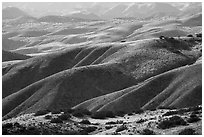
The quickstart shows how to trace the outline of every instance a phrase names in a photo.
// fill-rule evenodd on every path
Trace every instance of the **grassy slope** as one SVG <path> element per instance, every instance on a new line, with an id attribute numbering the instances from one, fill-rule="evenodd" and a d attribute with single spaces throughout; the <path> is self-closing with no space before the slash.
<path id="1" fill-rule="evenodd" d="M 20 60 L 24 60 L 30 58 L 30 57 L 25 55 L 14 53 L 8 51 L 2 50 L 2 59 L 3 63 L 5 61 Z"/>

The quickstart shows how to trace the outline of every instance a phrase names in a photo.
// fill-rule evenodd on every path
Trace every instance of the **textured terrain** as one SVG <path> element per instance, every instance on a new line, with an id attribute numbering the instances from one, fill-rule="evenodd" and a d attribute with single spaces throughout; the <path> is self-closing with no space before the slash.
<path id="1" fill-rule="evenodd" d="M 66 16 L 50 15 L 35 17 L 31 16 L 17 8 L 3 8 L 2 34 L 2 114 L 4 129 L 2 134 L 147 134 L 151 134 L 153 129 L 154 134 L 178 134 L 185 128 L 192 128 L 188 132 L 195 130 L 194 134 L 201 134 L 202 122 L 201 124 L 202 113 L 201 108 L 196 106 L 202 105 L 202 15 L 199 4 L 186 5 L 182 10 L 175 5 L 157 3 L 159 4 L 141 5 L 140 8 L 134 4 L 128 6 L 119 4 L 102 13 L 91 14 L 94 10 L 94 6 L 89 9 L 90 11 L 73 13 Z M 59 124 L 49 125 L 50 121 L 45 118 L 45 113 L 41 116 L 32 116 L 45 110 L 50 112 L 57 111 L 62 114 L 52 114 L 51 117 L 57 117 L 66 112 L 67 109 L 73 110 L 83 110 L 93 114 L 78 117 L 69 112 L 69 118 Z M 167 117 L 162 115 L 170 110 L 179 111 L 177 119 L 181 118 L 186 124 L 177 124 L 167 129 L 156 128 L 160 122 Z M 103 119 L 98 119 L 92 118 L 99 113 L 104 113 L 106 112 L 111 113 L 113 118 L 107 117 Z M 87 119 L 92 123 L 96 123 L 92 129 L 78 123 L 83 119 Z M 33 123 L 42 126 L 47 125 L 45 131 L 39 131 L 39 129 L 28 129 Z M 196 116 L 198 120 L 195 122 L 188 122 L 192 115 Z M 107 127 L 105 123 L 112 121 L 116 123 Z M 145 13 L 139 13 L 141 7 L 146 9 Z M 145 120 L 140 125 L 136 124 L 139 119 Z M 66 124 L 70 125 L 68 129 L 64 128 Z M 124 116 L 117 116 L 120 111 Z M 179 112 L 185 107 L 186 111 Z M 15 126 L 14 122 L 21 123 Z M 147 128 L 152 130 L 141 131 Z M 124 122 L 117 123 L 116 120 Z M 122 129 L 115 130 L 121 126 Z M 141 110 L 143 113 L 136 113 Z M 55 127 L 58 131 L 54 130 Z"/>

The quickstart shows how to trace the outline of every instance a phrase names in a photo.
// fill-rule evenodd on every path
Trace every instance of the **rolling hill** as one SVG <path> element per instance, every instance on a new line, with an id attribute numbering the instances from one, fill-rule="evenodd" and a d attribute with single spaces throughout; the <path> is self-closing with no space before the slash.
<path id="1" fill-rule="evenodd" d="M 4 3 L 2 13 L 3 18 L 2 23 L 2 104 L 3 134 L 30 134 L 34 133 L 41 134 L 178 134 L 185 128 L 191 128 L 191 134 L 200 134 L 202 126 L 202 56 L 202 22 L 201 3 L 176 3 L 172 2 L 164 3 L 146 3 L 113 2 L 109 3 L 55 3 L 44 4 L 34 3 L 29 10 L 29 3 Z M 172 118 L 176 118 L 168 123 L 161 123 Z M 15 6 L 20 8 L 9 7 L 9 5 Z M 34 17 L 28 15 L 36 15 Z"/>

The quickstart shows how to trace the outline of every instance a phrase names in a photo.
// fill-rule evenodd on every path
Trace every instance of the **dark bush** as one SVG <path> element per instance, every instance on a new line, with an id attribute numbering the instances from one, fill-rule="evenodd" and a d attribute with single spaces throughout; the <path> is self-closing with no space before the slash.
<path id="1" fill-rule="evenodd" d="M 17 122 L 16 122 L 12 125 L 16 127 L 21 127 L 21 125 Z"/>
<path id="2" fill-rule="evenodd" d="M 112 121 L 104 123 L 107 125 L 112 124 L 117 124 L 117 122 Z"/>
<path id="3" fill-rule="evenodd" d="M 186 128 L 182 130 L 179 134 L 180 135 L 195 135 L 195 130 L 191 128 Z"/>
<path id="4" fill-rule="evenodd" d="M 165 129 L 173 127 L 180 125 L 187 125 L 186 121 L 184 121 L 181 117 L 177 116 L 173 116 L 169 118 L 162 121 L 158 124 L 158 127 L 162 129 Z"/>
<path id="5" fill-rule="evenodd" d="M 197 122 L 201 120 L 197 115 L 193 114 L 192 115 L 191 113 L 190 118 L 187 119 L 188 124 L 189 123 L 192 123 Z"/>
<path id="6" fill-rule="evenodd" d="M 67 120 L 71 118 L 70 114 L 62 114 L 57 117 L 60 118 L 62 120 Z"/>
<path id="7" fill-rule="evenodd" d="M 2 127 L 3 128 L 12 128 L 13 126 L 13 124 L 11 123 L 5 123 L 7 124 L 3 124 Z"/>
<path id="8" fill-rule="evenodd" d="M 63 123 L 63 121 L 59 118 L 52 118 L 50 122 L 53 123 Z"/>
<path id="9" fill-rule="evenodd" d="M 196 37 L 201 37 L 202 39 L 202 33 L 198 33 L 197 35 L 196 33 Z"/>
<path id="10" fill-rule="evenodd" d="M 140 134 L 145 135 L 155 135 L 155 132 L 151 130 L 146 128 L 145 130 L 144 128 Z"/>
<path id="11" fill-rule="evenodd" d="M 88 120 L 83 120 L 79 123 L 84 124 L 90 124 L 92 123 Z"/>
<path id="12" fill-rule="evenodd" d="M 200 114 L 202 112 L 197 111 L 193 111 L 192 114 Z"/>
<path id="13" fill-rule="evenodd" d="M 178 111 L 169 111 L 165 113 L 162 115 L 162 117 L 167 116 L 178 114 Z"/>
<path id="14" fill-rule="evenodd" d="M 89 134 L 82 132 L 84 131 L 72 130 L 67 130 L 63 133 L 66 135 L 87 135 Z"/>
<path id="15" fill-rule="evenodd" d="M 188 35 L 186 36 L 188 37 L 192 37 L 194 36 L 190 34 Z"/>
<path id="16" fill-rule="evenodd" d="M 127 126 L 125 125 L 120 125 L 122 126 L 117 127 L 116 132 L 120 132 L 127 129 Z"/>
<path id="17" fill-rule="evenodd" d="M 83 127 L 83 132 L 85 133 L 89 133 L 94 131 L 98 128 L 94 126 L 90 126 L 88 127 Z"/>
<path id="18" fill-rule="evenodd" d="M 114 126 L 107 126 L 105 127 L 107 130 L 112 128 Z"/>
<path id="19" fill-rule="evenodd" d="M 47 115 L 43 118 L 47 119 L 51 119 L 53 117 L 51 115 Z"/>
<path id="20" fill-rule="evenodd" d="M 161 36 L 158 38 L 162 39 L 165 39 L 165 36 Z"/>
<path id="21" fill-rule="evenodd" d="M 44 115 L 50 112 L 47 110 L 39 110 L 33 115 L 35 116 L 39 116 Z"/>
<path id="22" fill-rule="evenodd" d="M 97 119 L 104 119 L 108 117 L 112 118 L 115 117 L 113 113 L 114 112 L 108 111 L 98 111 L 100 112 L 96 112 L 91 115 L 92 118 Z"/>
<path id="23" fill-rule="evenodd" d="M 202 110 L 202 107 L 200 106 L 193 106 L 195 107 L 191 107 L 190 106 L 189 111 L 195 111 Z"/>
<path id="24" fill-rule="evenodd" d="M 40 134 L 40 130 L 37 128 L 33 126 L 29 126 L 31 127 L 26 127 L 28 128 L 24 131 L 25 133 L 23 134 L 34 135 L 39 135 Z"/>
<path id="25" fill-rule="evenodd" d="M 8 135 L 8 129 L 4 128 L 2 130 L 2 135 Z"/>

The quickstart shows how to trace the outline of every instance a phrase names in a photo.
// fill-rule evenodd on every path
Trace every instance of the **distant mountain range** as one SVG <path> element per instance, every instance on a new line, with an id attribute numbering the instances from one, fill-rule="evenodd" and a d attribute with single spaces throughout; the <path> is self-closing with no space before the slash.
<path id="1" fill-rule="evenodd" d="M 176 17 L 192 15 L 197 14 L 202 12 L 202 7 L 201 3 L 162 3 L 156 2 L 158 3 L 110 3 L 109 5 L 106 3 L 69 3 L 58 3 L 54 6 L 53 3 L 46 4 L 42 3 L 38 8 L 39 3 L 35 3 L 34 5 L 30 5 L 33 3 L 23 3 L 22 5 L 13 3 L 14 4 L 3 3 L 3 7 L 2 14 L 3 19 L 13 19 L 22 16 L 28 16 L 28 14 L 35 17 L 39 17 L 51 15 L 57 15 L 75 18 L 87 19 L 90 20 L 109 19 L 121 17 L 127 17 L 142 18 L 155 17 L 176 16 Z M 28 7 L 35 7 L 34 9 Z M 50 9 L 54 9 L 51 12 Z M 25 8 L 20 8 L 23 7 Z"/>

